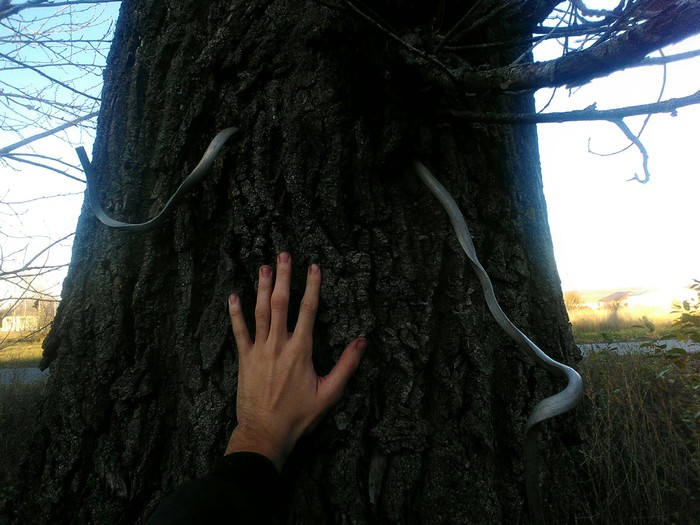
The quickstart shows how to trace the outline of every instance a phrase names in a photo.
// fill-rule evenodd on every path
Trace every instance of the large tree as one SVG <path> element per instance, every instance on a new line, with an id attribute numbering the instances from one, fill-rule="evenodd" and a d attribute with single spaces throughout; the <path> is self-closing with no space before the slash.
<path id="1" fill-rule="evenodd" d="M 559 6 L 558 0 L 385 1 L 366 4 L 342 0 L 167 1 L 125 0 L 108 63 L 93 159 L 100 199 L 111 216 L 136 223 L 153 216 L 199 159 L 211 138 L 222 129 L 236 125 L 241 131 L 225 145 L 207 179 L 180 203 L 169 221 L 147 234 L 113 230 L 97 221 L 86 202 L 77 229 L 73 258 L 55 325 L 45 344 L 43 365 L 52 370 L 25 465 L 26 480 L 11 509 L 17 523 L 135 523 L 146 517 L 163 495 L 186 480 L 206 473 L 221 454 L 235 421 L 236 360 L 226 307 L 226 295 L 235 289 L 252 315 L 257 268 L 285 248 L 298 266 L 291 297 L 301 298 L 305 264 L 318 261 L 325 273 L 313 355 L 319 374 L 328 371 L 349 339 L 364 334 L 371 344 L 343 399 L 314 432 L 300 443 L 283 473 L 285 512 L 289 523 L 516 523 L 528 520 L 523 467 L 523 426 L 534 404 L 563 386 L 537 368 L 494 322 L 443 210 L 412 170 L 414 157 L 428 165 L 456 198 L 469 223 L 478 253 L 509 316 L 549 354 L 572 365 L 577 360 L 554 261 L 540 174 L 532 91 L 543 86 L 574 85 L 640 62 L 651 51 L 700 31 L 700 5 L 686 0 L 621 2 L 615 10 L 594 13 L 579 0 Z M 540 477 L 547 522 L 572 522 L 577 491 L 576 454 L 586 412 L 576 411 L 545 425 L 540 442 Z M 532 64 L 530 49 L 539 38 L 596 34 L 555 62 Z"/>

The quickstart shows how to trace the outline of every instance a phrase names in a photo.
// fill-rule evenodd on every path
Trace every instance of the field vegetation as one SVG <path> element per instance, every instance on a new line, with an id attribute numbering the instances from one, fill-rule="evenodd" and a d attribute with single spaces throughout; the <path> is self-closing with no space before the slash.
<path id="1" fill-rule="evenodd" d="M 700 353 L 691 353 L 658 344 L 660 338 L 676 338 L 700 341 L 700 301 L 686 301 L 666 310 L 635 307 L 587 308 L 569 295 L 567 303 L 576 342 L 610 342 L 606 349 L 589 355 L 578 365 L 585 382 L 585 407 L 579 413 L 588 417 L 587 433 L 579 449 L 581 470 L 577 523 L 592 524 L 652 523 L 686 525 L 696 524 L 700 511 Z M 16 379 L 0 384 L 0 523 L 3 503 L 10 495 L 16 483 L 27 434 L 31 433 L 35 410 L 41 397 L 45 380 L 29 383 Z M 0 345 L 0 368 L 37 367 L 41 356 L 41 341 L 13 335 L 4 339 Z M 635 340 L 644 340 L 647 352 L 620 354 L 613 342 Z"/>
<path id="2" fill-rule="evenodd" d="M 640 523 L 697 524 L 700 513 L 700 355 L 696 353 L 658 351 L 650 354 L 636 353 L 620 354 L 612 350 L 606 350 L 587 356 L 579 368 L 585 383 L 585 400 L 590 416 L 588 433 L 582 448 L 581 511 L 578 523 L 603 524 Z"/>
<path id="3" fill-rule="evenodd" d="M 609 342 L 607 348 L 586 356 L 579 368 L 585 383 L 585 400 L 590 418 L 587 435 L 581 450 L 582 478 L 579 523 L 602 524 L 639 523 L 697 524 L 700 513 L 700 352 L 691 353 L 659 340 L 683 340 L 700 343 L 700 282 L 696 281 L 691 288 L 697 292 L 697 300 L 679 302 L 666 308 L 630 308 L 620 304 L 612 304 L 607 308 L 594 309 L 585 307 L 579 297 L 569 295 L 566 300 L 576 342 Z M 642 352 L 620 353 L 614 341 L 641 340 Z"/>
<path id="4" fill-rule="evenodd" d="M 564 297 L 575 341 L 580 344 L 589 343 L 630 341 L 686 338 L 688 334 L 683 330 L 678 321 L 683 309 L 682 304 L 669 302 L 663 305 L 631 305 L 623 301 L 591 305 L 590 298 L 578 292 L 565 292 Z"/>
<path id="5" fill-rule="evenodd" d="M 0 341 L 0 368 L 26 368 L 37 367 L 41 359 L 43 334 L 26 334 L 9 332 L 3 335 Z"/>

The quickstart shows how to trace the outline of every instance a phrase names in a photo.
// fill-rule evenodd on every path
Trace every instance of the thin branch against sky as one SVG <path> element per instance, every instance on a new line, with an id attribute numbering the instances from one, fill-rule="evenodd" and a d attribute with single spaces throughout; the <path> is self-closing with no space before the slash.
<path id="1" fill-rule="evenodd" d="M 48 293 L 56 297 L 70 254 L 70 246 L 82 189 L 77 183 L 84 184 L 73 150 L 75 142 L 91 142 L 99 107 L 103 71 L 112 36 L 118 3 L 98 1 L 51 2 L 30 0 L 13 4 L 7 9 L 0 8 L 0 156 L 3 182 L 9 187 L 0 200 L 0 214 L 4 217 L 0 231 L 3 247 L 0 257 L 0 279 L 5 285 L 0 287 L 0 298 Z"/>

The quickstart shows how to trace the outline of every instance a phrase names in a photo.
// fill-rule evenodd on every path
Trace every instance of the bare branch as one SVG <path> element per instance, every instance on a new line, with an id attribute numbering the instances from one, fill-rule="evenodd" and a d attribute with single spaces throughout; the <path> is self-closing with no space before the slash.
<path id="1" fill-rule="evenodd" d="M 667 65 L 662 63 L 663 76 L 660 91 L 656 103 L 659 103 L 662 99 L 665 91 L 667 79 Z M 625 151 L 636 144 L 632 142 L 623 148 L 613 152 L 602 154 L 593 152 L 590 147 L 590 140 L 589 138 L 588 149 L 591 154 L 602 156 L 611 156 L 619 154 Z M 652 116 L 652 114 L 648 114 L 645 118 L 639 132 L 635 134 L 636 138 L 640 139 Z M 664 56 L 663 52 L 660 52 L 662 57 Z"/>
<path id="2" fill-rule="evenodd" d="M 10 154 L 5 156 L 5 159 L 7 159 L 37 167 L 43 168 L 76 181 L 85 184 L 85 180 L 79 178 L 68 173 L 64 170 L 51 166 L 49 164 L 32 161 L 22 157 L 22 156 L 15 154 Z M 56 161 L 58 159 L 50 159 Z"/>
<path id="3" fill-rule="evenodd" d="M 571 53 L 550 61 L 505 67 L 482 71 L 464 68 L 455 74 L 468 92 L 473 93 L 534 90 L 545 87 L 569 86 L 583 84 L 593 79 L 639 63 L 650 53 L 677 42 L 700 32 L 700 2 L 679 1 L 666 8 L 660 13 L 597 45 Z"/>
<path id="4" fill-rule="evenodd" d="M 68 193 L 64 193 L 53 195 L 49 195 L 25 200 L 21 201 L 3 201 L 2 204 L 9 205 L 22 205 L 42 200 L 46 200 L 55 198 L 59 198 L 79 195 L 84 192 L 70 192 Z"/>
<path id="5" fill-rule="evenodd" d="M 0 157 L 6 156 L 13 150 L 26 145 L 40 139 L 50 136 L 84 121 L 98 116 L 99 112 L 93 112 L 80 117 L 49 130 L 37 134 L 0 149 Z"/>
<path id="6" fill-rule="evenodd" d="M 29 0 L 23 4 L 19 4 L 6 6 L 6 10 L 0 11 L 0 20 L 16 14 L 25 9 L 36 7 L 46 2 L 46 0 Z"/>
<path id="7" fill-rule="evenodd" d="M 349 0 L 343 0 L 346 5 L 354 12 L 372 25 L 410 51 L 428 62 L 436 66 L 448 76 L 452 81 L 456 81 L 455 75 L 447 66 L 443 64 L 436 58 L 413 46 L 401 38 L 393 31 L 370 15 L 364 12 Z"/>
<path id="8" fill-rule="evenodd" d="M 55 298 L 49 294 L 45 294 L 47 298 L 37 297 L 32 297 L 30 300 L 34 301 L 52 303 L 59 303 L 60 299 Z M 26 296 L 21 296 L 19 297 L 7 297 L 3 298 L 3 301 L 20 301 L 28 299 Z"/>
<path id="9" fill-rule="evenodd" d="M 700 49 L 666 56 L 654 57 L 648 57 L 639 62 L 635 67 L 664 65 L 673 62 L 685 60 L 700 56 Z"/>
<path id="10" fill-rule="evenodd" d="M 444 37 L 436 48 L 436 52 L 438 52 L 455 36 L 457 32 L 461 30 L 482 2 L 479 0 L 474 3 L 466 13 L 448 32 Z"/>
<path id="11" fill-rule="evenodd" d="M 0 272 L 0 277 L 5 278 L 12 276 L 17 277 L 26 277 L 38 275 L 30 272 L 39 271 L 43 274 L 47 273 L 68 267 L 70 265 L 67 263 L 64 264 L 54 265 L 26 266 L 20 269 Z"/>
<path id="12" fill-rule="evenodd" d="M 640 140 L 629 128 L 623 121 L 622 119 L 615 119 L 610 121 L 618 126 L 629 140 L 634 144 L 635 144 L 641 153 L 643 158 L 643 167 L 645 175 L 644 179 L 639 178 L 637 172 L 632 179 L 644 184 L 650 179 L 650 174 L 648 168 L 648 164 L 649 156 L 644 146 Z"/>
<path id="13" fill-rule="evenodd" d="M 74 93 L 95 101 L 100 102 L 100 98 L 88 94 L 76 89 L 69 85 L 45 73 L 37 67 L 15 59 L 4 53 L 0 53 L 0 57 L 5 59 L 18 65 L 25 69 L 31 70 L 55 84 L 56 84 Z"/>
<path id="14" fill-rule="evenodd" d="M 74 235 L 74 232 L 71 233 L 51 243 L 38 252 L 21 268 L 17 270 L 10 272 L 4 272 L 0 273 L 0 276 L 3 276 L 9 273 L 16 273 L 33 269 L 31 266 L 41 255 L 46 253 L 52 248 L 56 245 L 59 244 Z"/>
<path id="15" fill-rule="evenodd" d="M 456 110 L 449 113 L 451 117 L 478 122 L 485 122 L 505 124 L 523 124 L 556 123 L 579 121 L 612 121 L 631 116 L 658 113 L 670 113 L 674 116 L 678 108 L 696 104 L 700 104 L 700 90 L 692 95 L 685 97 L 670 99 L 661 102 L 606 110 L 596 110 L 594 105 L 585 109 L 566 112 L 538 113 L 519 114 L 515 113 L 482 113 L 474 111 L 462 111 Z"/>
<path id="16" fill-rule="evenodd" d="M 3 11 L 0 11 L 0 20 L 9 17 L 27 9 L 37 8 L 60 7 L 74 5 L 84 5 L 108 3 L 120 2 L 122 0 L 77 0 L 58 2 L 52 2 L 48 0 L 29 0 L 24 3 L 20 4 L 11 5 Z"/>

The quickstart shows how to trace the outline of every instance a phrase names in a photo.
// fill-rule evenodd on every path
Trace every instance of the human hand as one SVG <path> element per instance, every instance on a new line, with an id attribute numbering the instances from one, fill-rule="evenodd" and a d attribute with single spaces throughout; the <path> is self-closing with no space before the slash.
<path id="1" fill-rule="evenodd" d="M 367 339 L 355 338 L 345 349 L 331 372 L 322 378 L 317 375 L 312 362 L 313 327 L 318 306 L 321 281 L 320 268 L 313 263 L 308 270 L 306 287 L 294 333 L 287 332 L 287 319 L 292 265 L 290 254 L 283 252 L 278 255 L 276 280 L 273 288 L 272 268 L 268 265 L 260 267 L 257 300 L 255 311 L 256 327 L 255 343 L 251 338 L 243 316 L 240 299 L 234 294 L 229 297 L 229 310 L 239 358 L 238 388 L 236 409 L 238 425 L 233 431 L 225 454 L 243 451 L 256 452 L 269 458 L 279 471 L 299 438 L 313 429 L 330 407 L 339 400 L 348 381 L 357 368 L 367 345 Z"/>

